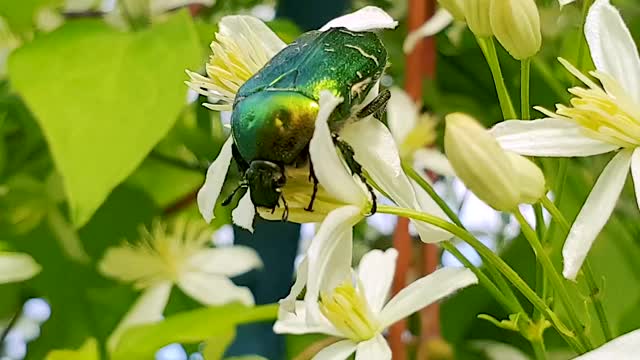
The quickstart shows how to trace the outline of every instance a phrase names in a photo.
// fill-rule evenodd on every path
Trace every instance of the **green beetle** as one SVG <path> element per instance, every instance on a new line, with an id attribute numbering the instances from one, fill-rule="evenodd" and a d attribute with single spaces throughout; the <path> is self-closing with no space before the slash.
<path id="1" fill-rule="evenodd" d="M 318 102 L 321 91 L 328 90 L 344 100 L 329 117 L 330 130 L 335 134 L 352 115 L 354 107 L 359 106 L 382 75 L 387 63 L 387 51 L 376 34 L 372 32 L 355 32 L 342 28 L 332 28 L 326 31 L 311 31 L 304 34 L 277 54 L 239 89 L 234 102 L 231 120 L 231 133 L 233 137 L 233 157 L 243 175 L 243 180 L 237 189 L 223 204 L 228 204 L 239 189 L 248 187 L 253 205 L 273 209 L 278 207 L 281 199 L 284 206 L 283 220 L 286 219 L 288 208 L 280 189 L 286 185 L 285 167 L 292 166 L 299 167 L 308 165 L 314 188 L 310 203 L 305 210 L 312 211 L 318 184 L 308 152 L 309 143 L 313 134 L 315 121 L 319 108 Z M 390 95 L 388 91 L 383 91 L 372 101 L 356 113 L 357 118 L 382 113 Z M 353 173 L 362 177 L 362 168 L 353 158 L 353 152 L 349 146 L 334 135 L 334 141 L 343 154 L 348 165 Z"/>

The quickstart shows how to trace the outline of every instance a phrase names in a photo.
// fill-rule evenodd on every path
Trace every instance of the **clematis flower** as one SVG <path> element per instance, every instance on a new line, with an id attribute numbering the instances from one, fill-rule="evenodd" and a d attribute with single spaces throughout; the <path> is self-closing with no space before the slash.
<path id="1" fill-rule="evenodd" d="M 41 267 L 30 255 L 22 253 L 0 251 L 0 284 L 24 281 L 33 277 L 41 271 Z"/>
<path id="2" fill-rule="evenodd" d="M 347 206 L 354 211 L 351 217 L 341 219 L 338 225 L 350 228 L 372 210 L 372 199 L 364 184 L 348 171 L 341 156 L 337 153 L 326 123 L 330 114 L 342 100 L 327 92 L 321 96 L 314 135 L 310 145 L 310 155 L 320 186 L 311 212 L 304 210 L 310 202 L 313 186 L 307 169 L 285 169 L 287 184 L 281 189 L 288 206 L 288 220 L 301 223 L 321 221 L 334 210 Z M 214 53 L 207 66 L 207 78 L 188 71 L 191 78 L 189 85 L 201 94 L 209 96 L 216 103 L 207 107 L 215 110 L 230 110 L 238 88 L 285 45 L 269 28 L 257 19 L 245 16 L 229 16 L 221 19 L 220 30 L 212 46 Z M 382 123 L 371 116 L 361 120 L 348 122 L 339 132 L 339 137 L 353 148 L 356 161 L 362 165 L 369 178 L 398 205 L 428 212 L 444 218 L 444 214 L 428 196 L 414 190 L 408 178 L 401 168 L 399 155 L 392 136 Z M 205 182 L 198 195 L 198 204 L 203 217 L 208 221 L 214 218 L 213 210 L 220 193 L 232 156 L 232 136 L 225 143 L 219 155 L 209 168 Z M 358 11 L 335 19 L 326 24 L 320 31 L 335 27 L 345 27 L 353 31 L 363 31 L 396 27 L 397 23 L 387 14 L 377 7 L 366 7 Z M 256 210 L 247 191 L 231 214 L 235 224 L 251 230 Z M 424 241 L 438 241 L 450 238 L 449 234 L 423 223 L 417 226 Z M 284 209 L 268 210 L 257 208 L 259 216 L 269 219 L 281 219 Z M 378 94 L 378 84 L 376 84 L 360 107 L 364 106 Z M 319 133 L 318 124 L 324 128 Z"/>
<path id="3" fill-rule="evenodd" d="M 597 70 L 589 73 L 601 83 L 596 83 L 563 59 L 559 60 L 570 72 L 587 86 L 568 89 L 574 96 L 571 100 L 571 106 L 557 105 L 556 113 L 539 108 L 548 118 L 529 121 L 507 121 L 496 125 L 491 131 L 504 148 L 524 155 L 565 157 L 588 156 L 612 152 L 617 153 L 602 172 L 573 224 L 563 249 L 564 266 L 563 275 L 574 280 L 591 246 L 612 213 L 630 169 L 636 188 L 636 196 L 640 203 L 640 153 L 637 149 L 640 144 L 640 58 L 635 44 L 617 9 L 610 5 L 609 0 L 597 0 L 589 10 L 585 25 L 585 35 Z"/>
<path id="4" fill-rule="evenodd" d="M 395 87 L 390 89 L 391 93 L 391 97 L 387 106 L 387 121 L 389 129 L 399 149 L 400 157 L 413 163 L 414 167 L 420 170 L 430 170 L 440 175 L 451 176 L 455 175 L 448 160 L 444 154 L 439 151 L 428 146 L 433 145 L 437 136 L 435 128 L 437 124 L 436 119 L 428 114 L 421 114 L 418 108 L 408 94 L 401 89 Z"/>
<path id="5" fill-rule="evenodd" d="M 127 243 L 108 249 L 98 267 L 100 272 L 106 276 L 125 282 L 132 283 L 135 288 L 143 291 L 142 293 L 111 335 L 108 341 L 109 351 L 113 350 L 125 329 L 133 325 L 160 320 L 174 284 L 192 298 L 205 305 L 220 305 L 236 301 L 253 306 L 253 297 L 248 288 L 235 286 L 229 278 L 261 266 L 261 262 L 257 254 L 250 248 L 239 246 L 224 248 L 210 248 L 211 236 L 205 227 L 179 218 L 170 229 L 158 222 L 154 223 L 150 231 L 142 228 L 140 241 L 134 244 Z"/>
<path id="6" fill-rule="evenodd" d="M 315 249 L 327 249 L 327 246 L 318 246 L 309 250 L 309 270 L 319 275 L 308 284 L 304 301 L 295 301 L 292 306 L 289 300 L 282 300 L 278 318 L 274 326 L 275 333 L 305 334 L 310 333 L 322 333 L 337 337 L 341 340 L 325 348 L 315 355 L 316 360 L 330 359 L 334 360 L 345 359 L 356 351 L 356 359 L 391 359 L 391 351 L 382 333 L 387 327 L 432 303 L 450 295 L 461 288 L 477 283 L 477 278 L 470 270 L 462 268 L 443 268 L 414 282 L 387 301 L 395 270 L 397 252 L 394 248 L 386 251 L 373 250 L 363 256 L 357 274 L 353 274 L 350 266 L 343 256 L 333 256 L 328 252 L 315 253 Z M 342 243 L 350 242 L 351 238 L 335 238 L 332 242 Z"/>

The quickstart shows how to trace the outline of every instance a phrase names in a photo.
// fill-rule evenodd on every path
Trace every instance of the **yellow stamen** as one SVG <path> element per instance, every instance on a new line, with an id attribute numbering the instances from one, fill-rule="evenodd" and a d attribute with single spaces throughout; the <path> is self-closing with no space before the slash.
<path id="1" fill-rule="evenodd" d="M 320 310 L 327 319 L 346 337 L 356 342 L 363 341 L 373 338 L 380 331 L 380 325 L 378 321 L 372 313 L 364 296 L 354 288 L 350 282 L 345 282 L 334 289 L 333 293 L 329 295 L 325 293 L 321 294 Z"/>

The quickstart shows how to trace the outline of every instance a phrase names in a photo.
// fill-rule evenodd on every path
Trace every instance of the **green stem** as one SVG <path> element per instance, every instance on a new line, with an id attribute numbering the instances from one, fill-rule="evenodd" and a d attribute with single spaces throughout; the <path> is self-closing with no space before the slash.
<path id="1" fill-rule="evenodd" d="M 516 113 L 505 83 L 502 73 L 494 42 L 493 37 L 487 38 L 477 38 L 477 41 L 481 49 L 490 68 L 496 89 L 504 120 L 505 119 L 516 119 Z"/>
<path id="2" fill-rule="evenodd" d="M 588 260 L 586 259 L 582 268 L 589 290 L 589 296 L 593 304 L 604 335 L 607 341 L 612 340 L 613 338 L 610 326 L 604 310 L 604 307 L 600 299 L 600 289 L 599 289 L 592 270 Z M 570 230 L 570 224 L 553 202 L 551 202 L 548 198 L 544 197 L 541 202 L 561 227 L 564 233 L 567 234 Z"/>
<path id="3" fill-rule="evenodd" d="M 530 72 L 531 58 L 528 58 L 521 61 L 521 114 L 522 120 L 530 120 Z"/>
<path id="4" fill-rule="evenodd" d="M 536 360 L 546 360 L 547 358 L 544 342 L 542 340 L 540 341 L 532 342 L 532 344 Z"/>
<path id="5" fill-rule="evenodd" d="M 520 211 L 516 209 L 513 213 L 520 224 L 522 232 L 534 251 L 538 260 L 541 264 L 547 277 L 549 278 L 550 282 L 557 292 L 569 318 L 569 320 L 579 339 L 588 350 L 591 350 L 593 347 L 589 339 L 584 335 L 583 327 L 573 306 L 569 294 L 561 277 L 553 265 L 547 253 L 540 242 L 535 232 L 527 222 Z"/>
<path id="6" fill-rule="evenodd" d="M 583 0 L 581 23 L 579 29 L 578 39 L 579 39 L 577 55 L 576 63 L 576 67 L 580 70 L 584 70 L 582 67 L 585 50 L 584 47 L 585 42 L 583 38 L 583 34 L 582 31 L 586 22 L 586 18 L 590 7 L 593 1 L 594 0 Z M 574 81 L 578 81 L 576 78 Z"/>
<path id="7" fill-rule="evenodd" d="M 457 215 L 436 192 L 428 181 L 418 174 L 412 167 L 405 163 L 402 163 L 402 167 L 406 174 L 428 193 L 429 195 L 445 213 L 454 224 L 461 228 L 466 230 Z M 524 312 L 524 311 L 518 299 L 513 292 L 510 286 L 506 282 L 503 277 L 494 267 L 487 267 L 488 271 L 498 287 L 509 299 L 509 301 L 515 304 L 518 310 Z"/>
<path id="8" fill-rule="evenodd" d="M 383 205 L 378 205 L 378 212 L 401 216 L 410 218 L 428 223 L 451 233 L 467 243 L 479 253 L 489 266 L 494 267 L 508 279 L 533 305 L 541 311 L 570 346 L 577 352 L 581 354 L 586 351 L 585 347 L 576 339 L 575 335 L 559 318 L 549 307 L 526 283 L 515 271 L 490 249 L 477 239 L 469 232 L 455 225 L 435 216 L 409 209 Z"/>

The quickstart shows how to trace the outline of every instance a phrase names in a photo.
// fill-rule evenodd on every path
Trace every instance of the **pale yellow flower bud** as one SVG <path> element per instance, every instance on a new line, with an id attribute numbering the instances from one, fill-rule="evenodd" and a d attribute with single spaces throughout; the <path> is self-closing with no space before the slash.
<path id="1" fill-rule="evenodd" d="M 483 37 L 488 37 L 493 35 L 493 33 L 490 22 L 490 9 L 492 0 L 464 0 L 464 12 L 466 21 L 470 29 L 476 36 Z"/>
<path id="2" fill-rule="evenodd" d="M 455 20 L 460 21 L 465 21 L 464 4 L 464 0 L 438 0 L 439 5 L 448 11 L 452 15 Z"/>
<path id="3" fill-rule="evenodd" d="M 490 13 L 490 22 L 493 33 L 500 43 L 509 53 L 513 57 L 518 60 L 526 59 L 534 55 L 540 50 L 541 44 L 540 16 L 534 0 L 491 0 Z"/>
<path id="4" fill-rule="evenodd" d="M 546 194 L 545 179 L 543 174 L 539 167 L 530 160 L 520 155 L 509 152 L 507 154 L 511 161 L 514 172 L 514 178 L 520 191 L 520 203 L 526 203 L 531 204 L 536 203 Z"/>
<path id="5" fill-rule="evenodd" d="M 461 113 L 454 113 L 446 116 L 446 126 L 444 143 L 446 154 L 456 174 L 475 195 L 490 206 L 501 211 L 510 211 L 515 209 L 520 201 L 520 194 L 514 174 L 512 162 L 507 154 L 500 146 L 493 136 L 473 118 Z"/>

